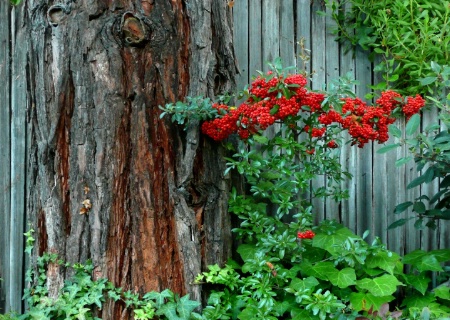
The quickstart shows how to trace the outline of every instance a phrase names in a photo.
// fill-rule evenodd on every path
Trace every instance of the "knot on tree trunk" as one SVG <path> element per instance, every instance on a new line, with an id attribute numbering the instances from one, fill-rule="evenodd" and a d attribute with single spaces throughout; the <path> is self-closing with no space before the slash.
<path id="1" fill-rule="evenodd" d="M 126 44 L 130 46 L 137 46 L 142 44 L 146 41 L 147 29 L 144 23 L 141 19 L 130 12 L 125 12 L 122 17 L 121 28 L 123 39 Z"/>
<path id="2" fill-rule="evenodd" d="M 63 4 L 57 4 L 50 7 L 47 12 L 47 17 L 49 24 L 53 27 L 57 27 L 62 21 L 66 19 L 67 15 L 70 14 L 70 10 L 71 11 L 69 7 Z"/>

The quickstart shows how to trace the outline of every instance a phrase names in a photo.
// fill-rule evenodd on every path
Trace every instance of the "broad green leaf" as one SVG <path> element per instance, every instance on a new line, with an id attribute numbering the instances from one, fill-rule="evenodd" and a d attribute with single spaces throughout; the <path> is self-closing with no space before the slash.
<path id="1" fill-rule="evenodd" d="M 390 295 L 386 296 L 380 297 L 375 296 L 369 293 L 354 292 L 350 294 L 350 301 L 352 308 L 358 311 L 362 311 L 362 310 L 366 311 L 372 308 L 373 311 L 378 311 L 383 304 L 394 300 L 394 297 Z"/>
<path id="2" fill-rule="evenodd" d="M 434 289 L 435 296 L 442 299 L 450 301 L 450 288 L 447 286 L 442 286 Z"/>
<path id="3" fill-rule="evenodd" d="M 330 262 L 318 262 L 313 265 L 312 264 L 310 269 L 304 271 L 307 275 L 315 277 L 323 280 L 327 280 L 329 279 L 329 275 L 337 272 L 339 271 L 335 268 L 334 263 Z"/>
<path id="4" fill-rule="evenodd" d="M 281 302 L 276 302 L 273 308 L 275 308 L 274 309 L 278 316 L 282 316 L 288 309 L 291 309 L 291 303 L 288 301 L 283 301 Z"/>
<path id="5" fill-rule="evenodd" d="M 418 249 L 419 250 L 415 250 L 405 255 L 402 260 L 403 260 L 403 263 L 406 264 L 416 265 L 421 262 L 423 258 L 427 255 L 427 252 L 426 252 L 422 250 Z"/>
<path id="6" fill-rule="evenodd" d="M 189 298 L 189 294 L 187 294 L 180 299 L 177 304 L 177 308 L 178 314 L 182 319 L 188 320 L 190 319 L 190 315 L 194 309 L 198 307 L 201 304 L 197 301 L 191 300 Z"/>
<path id="7" fill-rule="evenodd" d="M 168 319 L 179 320 L 185 320 L 177 315 L 176 306 L 177 305 L 173 302 L 168 302 L 170 303 L 163 304 L 156 312 L 157 315 L 165 315 Z"/>
<path id="8" fill-rule="evenodd" d="M 402 303 L 402 306 L 404 306 L 408 308 L 415 307 L 421 309 L 429 306 L 436 300 L 435 296 L 428 294 L 426 295 L 410 295 L 406 296 Z"/>
<path id="9" fill-rule="evenodd" d="M 366 266 L 369 268 L 379 268 L 388 272 L 391 274 L 393 274 L 395 268 L 398 263 L 400 263 L 400 257 L 398 254 L 394 253 L 388 254 L 390 253 L 386 252 L 380 251 L 382 252 L 379 252 L 375 255 L 371 255 L 366 258 Z"/>
<path id="10" fill-rule="evenodd" d="M 422 273 L 417 275 L 413 274 L 406 274 L 404 275 L 406 282 L 423 295 L 425 294 L 428 288 L 429 282 L 430 284 L 431 279 L 425 276 L 426 275 Z"/>
<path id="11" fill-rule="evenodd" d="M 313 247 L 317 247 L 326 250 L 333 255 L 339 255 L 341 250 L 340 246 L 341 247 L 346 240 L 350 237 L 355 238 L 359 238 L 352 232 L 346 228 L 339 228 L 335 233 L 330 235 L 326 234 L 317 234 L 313 239 L 313 244 L 312 242 Z"/>
<path id="12" fill-rule="evenodd" d="M 413 206 L 413 211 L 417 213 L 422 214 L 426 211 L 426 207 L 424 203 L 420 201 L 416 202 L 415 202 Z"/>
<path id="13" fill-rule="evenodd" d="M 437 250 L 433 250 L 428 253 L 432 255 L 440 262 L 445 262 L 450 261 L 450 249 L 439 249 Z"/>
<path id="14" fill-rule="evenodd" d="M 382 154 L 394 149 L 402 145 L 398 143 L 396 144 L 387 145 L 381 148 L 377 151 L 378 154 Z"/>
<path id="15" fill-rule="evenodd" d="M 329 273 L 328 277 L 331 283 L 335 286 L 337 286 L 342 289 L 355 284 L 356 278 L 355 270 L 351 268 L 346 268 L 334 273 Z"/>
<path id="16" fill-rule="evenodd" d="M 297 291 L 303 291 L 306 289 L 312 289 L 319 284 L 318 280 L 314 277 L 310 276 L 310 277 L 303 279 L 304 280 L 297 278 L 293 279 L 289 287 Z"/>
<path id="17" fill-rule="evenodd" d="M 295 309 L 291 311 L 292 320 L 317 320 L 317 316 L 313 316 L 310 311 L 302 309 Z"/>
<path id="18" fill-rule="evenodd" d="M 395 276 L 391 275 L 385 275 L 372 279 L 363 279 L 356 282 L 357 286 L 368 291 L 375 296 L 379 297 L 391 295 L 396 291 L 398 286 L 403 285 Z"/>
<path id="19" fill-rule="evenodd" d="M 420 115 L 418 114 L 414 114 L 409 120 L 406 126 L 406 130 L 405 130 L 407 135 L 413 135 L 416 131 L 418 128 L 420 124 Z"/>
<path id="20" fill-rule="evenodd" d="M 257 251 L 258 250 L 256 246 L 251 244 L 242 244 L 238 247 L 237 251 L 240 255 L 244 262 L 245 262 L 250 259 L 254 259 L 255 255 Z"/>
<path id="21" fill-rule="evenodd" d="M 442 267 L 439 262 L 434 255 L 430 255 L 428 254 L 423 258 L 421 262 L 416 265 L 419 271 L 443 271 Z"/>

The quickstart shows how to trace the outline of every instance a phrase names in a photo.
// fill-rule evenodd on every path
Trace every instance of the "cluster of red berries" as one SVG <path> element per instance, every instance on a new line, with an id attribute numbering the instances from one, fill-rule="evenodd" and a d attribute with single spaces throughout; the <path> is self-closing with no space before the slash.
<path id="1" fill-rule="evenodd" d="M 319 93 L 309 92 L 304 88 L 307 82 L 305 77 L 298 74 L 290 75 L 285 78 L 281 76 L 268 79 L 261 77 L 256 78 L 249 89 L 250 97 L 236 109 L 230 110 L 226 113 L 213 120 L 202 123 L 202 132 L 206 134 L 215 140 L 222 140 L 234 133 L 238 133 L 242 139 L 246 139 L 260 130 L 264 130 L 274 123 L 278 120 L 283 120 L 288 117 L 297 115 L 303 106 L 307 106 L 312 110 L 316 111 L 320 110 L 324 95 Z M 279 96 L 280 90 L 273 90 L 278 86 L 289 89 L 292 97 Z M 217 109 L 224 110 L 224 106 L 216 106 Z"/>
<path id="2" fill-rule="evenodd" d="M 303 75 L 296 74 L 285 77 L 279 76 L 272 76 L 268 72 L 269 78 L 259 77 L 253 81 L 249 90 L 250 96 L 246 101 L 236 108 L 232 108 L 225 105 L 213 105 L 219 112 L 219 117 L 213 120 L 204 122 L 202 126 L 202 132 L 217 141 L 225 139 L 232 134 L 237 133 L 241 139 L 246 139 L 260 130 L 264 130 L 279 120 L 283 120 L 290 116 L 296 116 L 302 111 L 317 115 L 318 125 L 312 129 L 307 125 L 302 129 L 313 138 L 325 140 L 326 144 L 329 148 L 335 148 L 339 145 L 334 141 L 327 141 L 326 133 L 328 126 L 334 123 L 339 124 L 343 129 L 347 130 L 352 138 L 352 143 L 362 147 L 370 141 L 386 142 L 388 138 L 388 126 L 395 121 L 394 113 L 403 112 L 407 119 L 419 111 L 425 105 L 425 100 L 420 96 L 404 98 L 399 94 L 390 90 L 381 93 L 381 97 L 376 100 L 376 105 L 370 106 L 358 98 L 345 98 L 341 113 L 336 111 L 332 107 L 327 110 L 322 110 L 322 103 L 326 97 L 322 94 L 308 91 L 305 87 L 307 80 Z M 290 91 L 288 98 L 284 94 L 287 87 Z M 316 150 L 310 149 L 308 153 L 313 154 Z"/>
<path id="3" fill-rule="evenodd" d="M 406 102 L 402 109 L 402 110 L 405 115 L 407 120 L 413 115 L 419 112 L 421 108 L 425 105 L 425 100 L 419 95 L 414 96 L 416 97 L 408 97 Z"/>
<path id="4" fill-rule="evenodd" d="M 314 238 L 315 234 L 312 230 L 308 230 L 303 232 L 298 232 L 297 237 L 300 239 L 310 239 Z"/>

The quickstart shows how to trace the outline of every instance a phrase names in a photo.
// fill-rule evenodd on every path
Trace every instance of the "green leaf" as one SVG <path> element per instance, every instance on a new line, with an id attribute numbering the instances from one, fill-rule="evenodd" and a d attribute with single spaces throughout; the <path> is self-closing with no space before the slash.
<path id="1" fill-rule="evenodd" d="M 273 115 L 277 113 L 280 107 L 278 104 L 276 105 L 274 105 L 270 111 L 270 115 Z"/>
<path id="2" fill-rule="evenodd" d="M 419 79 L 420 84 L 423 86 L 428 85 L 437 81 L 437 77 L 427 77 Z"/>
<path id="3" fill-rule="evenodd" d="M 403 257 L 403 262 L 404 264 L 408 264 L 415 265 L 421 262 L 423 258 L 427 255 L 427 252 L 424 251 L 420 249 L 416 250 L 415 250 L 407 254 Z"/>
<path id="4" fill-rule="evenodd" d="M 426 180 L 426 176 L 424 175 L 422 175 L 416 178 L 407 185 L 407 189 L 411 189 L 425 182 Z"/>
<path id="5" fill-rule="evenodd" d="M 331 283 L 335 286 L 337 286 L 342 289 L 345 288 L 349 287 L 350 285 L 354 285 L 356 281 L 356 274 L 354 269 L 350 268 L 346 268 L 334 273 L 329 273 L 328 277 Z"/>
<path id="6" fill-rule="evenodd" d="M 387 252 L 383 251 L 379 251 L 374 255 L 369 255 L 366 259 L 366 266 L 369 268 L 379 268 L 388 272 L 392 275 L 396 266 L 401 260 L 399 255 L 395 253 Z"/>
<path id="7" fill-rule="evenodd" d="M 396 291 L 398 286 L 403 285 L 394 275 L 385 275 L 372 279 L 366 279 L 358 280 L 356 283 L 357 286 L 368 291 L 372 294 L 377 297 L 381 297 L 391 295 Z"/>
<path id="8" fill-rule="evenodd" d="M 406 211 L 409 207 L 413 205 L 413 202 L 409 201 L 400 204 L 396 206 L 394 210 L 394 214 L 402 213 L 402 212 Z"/>
<path id="9" fill-rule="evenodd" d="M 402 218 L 402 219 L 397 220 L 389 225 L 388 228 L 389 230 L 394 229 L 398 227 L 402 226 L 409 220 L 413 218 L 406 219 Z"/>
<path id="10" fill-rule="evenodd" d="M 396 144 L 387 145 L 383 147 L 378 150 L 377 151 L 378 154 L 382 154 L 394 149 L 402 145 L 399 143 L 398 143 Z"/>
<path id="11" fill-rule="evenodd" d="M 312 245 L 315 247 L 321 248 L 327 251 L 333 255 L 339 255 L 342 249 L 340 248 L 349 237 L 355 238 L 359 238 L 352 232 L 346 228 L 339 228 L 335 233 L 330 235 L 326 234 L 317 234 L 313 239 Z"/>
<path id="12" fill-rule="evenodd" d="M 297 291 L 303 291 L 307 289 L 314 289 L 315 286 L 319 285 L 319 281 L 314 277 L 310 276 L 302 280 L 302 279 L 297 278 L 293 279 L 289 287 Z"/>
<path id="13" fill-rule="evenodd" d="M 201 304 L 197 301 L 191 300 L 189 300 L 189 293 L 181 298 L 177 304 L 177 309 L 178 315 L 182 318 L 180 319 L 189 320 L 190 316 L 193 310 L 199 306 Z"/>
<path id="14" fill-rule="evenodd" d="M 427 294 L 427 295 L 422 296 L 412 295 L 406 296 L 402 303 L 402 306 L 404 306 L 408 308 L 416 307 L 417 308 L 422 309 L 431 305 L 436 299 L 434 295 Z"/>
<path id="15" fill-rule="evenodd" d="M 443 271 L 443 270 L 439 262 L 434 255 L 430 255 L 428 254 L 422 259 L 421 263 L 420 263 L 416 265 L 419 271 Z"/>
<path id="16" fill-rule="evenodd" d="M 402 137 L 402 133 L 401 131 L 396 125 L 392 124 L 390 126 L 389 124 L 388 130 L 391 135 L 397 138 L 401 138 Z"/>
<path id="17" fill-rule="evenodd" d="M 329 275 L 331 275 L 339 271 L 335 268 L 334 263 L 330 262 L 319 262 L 312 265 L 308 268 L 302 269 L 303 272 L 308 275 L 323 280 L 329 280 Z"/>
<path id="18" fill-rule="evenodd" d="M 445 262 L 450 261 L 450 249 L 436 249 L 438 250 L 433 250 L 428 253 L 432 255 L 440 262 Z"/>
<path id="19" fill-rule="evenodd" d="M 436 297 L 446 300 L 449 300 L 450 302 L 450 287 L 446 286 L 441 286 L 434 289 L 434 293 Z"/>
<path id="20" fill-rule="evenodd" d="M 420 201 L 416 202 L 415 202 L 413 206 L 413 211 L 417 213 L 422 214 L 426 211 L 426 207 L 424 203 Z"/>
<path id="21" fill-rule="evenodd" d="M 405 130 L 407 135 L 413 135 L 416 131 L 418 128 L 420 124 L 420 115 L 418 114 L 414 114 L 409 120 L 406 126 L 406 130 Z"/>
<path id="22" fill-rule="evenodd" d="M 415 274 L 405 274 L 404 277 L 406 281 L 407 284 L 411 285 L 411 287 L 415 289 L 421 293 L 422 295 L 425 294 L 428 289 L 428 286 L 431 280 L 431 279 L 427 277 L 424 273 L 421 273 L 417 275 Z"/>
<path id="23" fill-rule="evenodd" d="M 382 305 L 395 299 L 390 295 L 388 296 L 378 297 L 369 293 L 355 292 L 350 294 L 349 300 L 352 306 L 356 311 L 366 311 L 372 308 L 373 311 L 378 311 Z"/>
<path id="24" fill-rule="evenodd" d="M 268 143 L 268 141 L 269 141 L 267 137 L 258 135 L 254 135 L 253 138 L 255 141 L 261 144 L 265 144 L 264 145 Z"/>
<path id="25" fill-rule="evenodd" d="M 238 247 L 237 251 L 240 255 L 244 262 L 248 261 L 246 260 L 254 259 L 255 255 L 257 251 L 258 250 L 256 246 L 251 244 L 243 244 Z"/>
<path id="26" fill-rule="evenodd" d="M 411 161 L 412 159 L 413 161 L 413 157 L 411 156 L 407 156 L 409 157 L 404 157 L 397 160 L 396 159 L 395 166 L 398 167 L 399 167 Z"/>

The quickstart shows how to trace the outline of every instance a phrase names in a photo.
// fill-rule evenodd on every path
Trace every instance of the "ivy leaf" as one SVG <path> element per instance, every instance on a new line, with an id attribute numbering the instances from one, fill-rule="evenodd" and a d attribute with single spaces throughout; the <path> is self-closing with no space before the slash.
<path id="1" fill-rule="evenodd" d="M 437 250 L 433 250 L 428 253 L 432 255 L 440 262 L 445 262 L 450 261 L 450 249 L 439 249 Z"/>
<path id="2" fill-rule="evenodd" d="M 241 256 L 241 257 L 245 263 L 247 260 L 254 259 L 257 249 L 255 245 L 247 244 L 243 244 L 238 247 L 237 251 Z"/>
<path id="3" fill-rule="evenodd" d="M 345 268 L 337 272 L 329 273 L 328 277 L 331 283 L 335 286 L 337 286 L 342 289 L 345 288 L 349 287 L 350 285 L 354 285 L 356 281 L 356 277 L 355 270 L 351 268 Z"/>
<path id="4" fill-rule="evenodd" d="M 368 291 L 375 296 L 379 297 L 386 296 L 393 294 L 397 290 L 397 286 L 403 285 L 394 275 L 385 275 L 372 279 L 363 279 L 356 282 L 357 286 Z"/>
<path id="5" fill-rule="evenodd" d="M 385 252 L 379 252 L 375 255 L 371 255 L 366 258 L 366 266 L 369 268 L 379 268 L 386 271 L 391 274 L 393 274 L 395 268 L 398 263 L 400 263 L 400 257 L 398 254 Z"/>
<path id="6" fill-rule="evenodd" d="M 450 302 L 450 288 L 447 286 L 442 286 L 440 287 L 436 287 L 438 288 L 434 289 L 434 293 L 436 297 L 446 300 L 449 300 Z"/>
<path id="7" fill-rule="evenodd" d="M 175 320 L 185 320 L 182 318 L 178 317 L 176 309 L 177 307 L 175 303 L 174 302 L 170 302 L 168 303 L 163 305 L 157 310 L 156 314 L 159 315 L 165 315 L 168 319 Z"/>
<path id="8" fill-rule="evenodd" d="M 412 295 L 406 296 L 402 303 L 402 306 L 406 306 L 408 308 L 416 307 L 417 308 L 422 309 L 426 307 L 429 307 L 436 299 L 434 295 L 427 294 L 427 295 L 422 296 Z"/>
<path id="9" fill-rule="evenodd" d="M 190 319 L 190 315 L 194 309 L 198 307 L 201 304 L 197 301 L 191 300 L 189 300 L 189 293 L 181 298 L 177 304 L 177 309 L 179 316 L 183 319 L 188 320 Z"/>
<path id="10" fill-rule="evenodd" d="M 330 275 L 339 271 L 335 268 L 334 263 L 330 262 L 319 262 L 312 265 L 310 265 L 309 268 L 306 268 L 302 270 L 305 274 L 318 278 L 322 280 L 328 280 Z"/>
<path id="11" fill-rule="evenodd" d="M 443 271 L 443 270 L 439 262 L 434 255 L 427 255 L 422 259 L 421 263 L 417 264 L 417 267 L 419 271 Z"/>
<path id="12" fill-rule="evenodd" d="M 362 311 L 362 310 L 366 311 L 370 309 L 374 311 L 378 311 L 382 305 L 395 299 L 390 295 L 386 296 L 378 297 L 368 293 L 356 292 L 350 293 L 350 302 L 353 308 L 357 311 Z"/>
<path id="13" fill-rule="evenodd" d="M 293 279 L 289 287 L 295 290 L 296 291 L 304 291 L 307 289 L 312 289 L 319 284 L 319 281 L 314 277 L 310 276 L 302 280 L 302 279 L 297 278 Z"/>
<path id="14" fill-rule="evenodd" d="M 426 252 L 422 250 L 418 249 L 419 250 L 415 250 L 407 254 L 403 257 L 403 263 L 406 264 L 416 265 L 421 262 L 423 258 L 427 255 L 427 252 Z"/>
<path id="15" fill-rule="evenodd" d="M 327 251 L 333 255 L 340 255 L 341 249 L 340 248 L 349 237 L 356 238 L 354 237 L 358 237 L 347 228 L 341 228 L 331 235 L 327 234 L 317 234 L 313 239 L 313 244 L 312 242 L 313 247 L 321 248 Z"/>
<path id="16" fill-rule="evenodd" d="M 423 295 L 425 294 L 428 288 L 429 282 L 430 284 L 431 279 L 425 276 L 426 275 L 422 273 L 418 275 L 410 274 L 405 274 L 404 277 L 406 281 L 406 283 L 410 285 L 415 289 L 421 293 Z"/>

